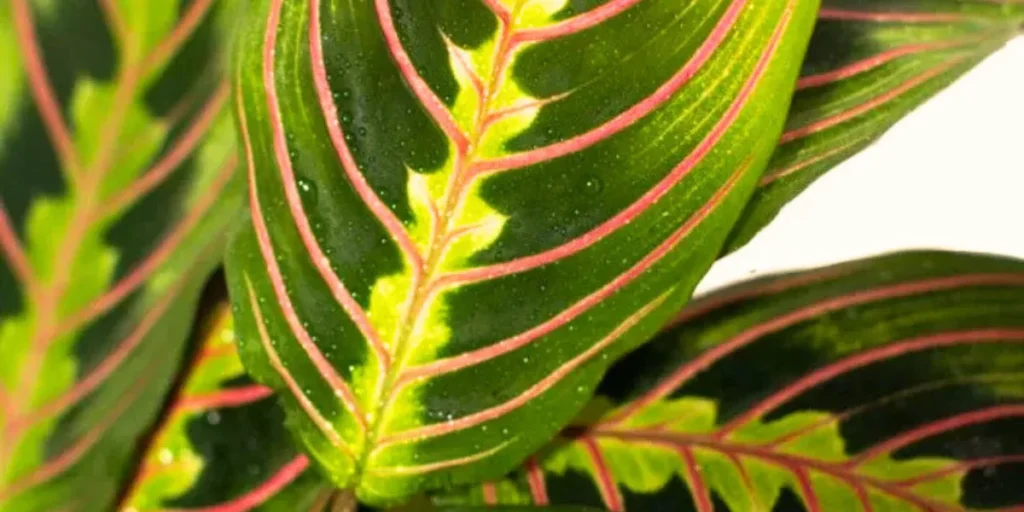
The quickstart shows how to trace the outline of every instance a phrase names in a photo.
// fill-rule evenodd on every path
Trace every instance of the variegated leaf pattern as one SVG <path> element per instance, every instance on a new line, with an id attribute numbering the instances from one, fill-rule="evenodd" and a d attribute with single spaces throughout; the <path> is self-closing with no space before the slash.
<path id="1" fill-rule="evenodd" d="M 376 504 L 423 489 L 500 475 L 544 443 L 584 405 L 608 363 L 646 338 L 682 304 L 715 257 L 774 146 L 813 21 L 816 0 L 617 0 L 582 2 L 550 0 L 269 0 L 247 21 L 238 60 L 239 117 L 248 156 L 251 221 L 234 242 L 227 261 L 244 362 L 258 380 L 279 390 L 305 448 L 341 487 L 357 487 L 360 498 Z"/>
<path id="2" fill-rule="evenodd" d="M 245 373 L 235 347 L 233 324 L 229 307 L 225 300 L 211 309 L 209 323 L 168 407 L 143 450 L 142 457 L 118 508 L 122 512 L 146 512 L 168 510 L 218 512 L 325 510 L 318 504 L 325 503 L 333 490 L 309 465 L 309 460 L 298 452 L 286 427 L 283 414 L 267 387 L 252 382 Z"/>
<path id="3" fill-rule="evenodd" d="M 818 178 L 870 144 L 903 117 L 961 76 L 1024 29 L 1024 2 L 1008 0 L 824 0 L 780 144 L 760 181 L 753 197 L 727 243 L 728 252 L 742 246 L 775 217 L 779 210 Z"/>
<path id="4" fill-rule="evenodd" d="M 224 232 L 243 209 L 242 181 L 235 178 L 238 156 L 222 62 L 224 38 L 232 19 L 226 2 L 203 0 L 144 2 L 132 0 L 6 0 L 0 4 L 0 509 L 6 511 L 109 510 L 138 439 L 157 413 L 181 360 L 199 294 L 224 245 Z"/>
<path id="5" fill-rule="evenodd" d="M 985 255 L 915 251 L 743 283 L 694 302 L 665 332 L 616 364 L 606 376 L 594 401 L 577 422 L 512 476 L 438 501 L 473 503 L 594 505 L 615 511 L 687 510 L 915 511 L 1020 510 L 1024 500 L 1024 360 L 1024 262 Z"/>

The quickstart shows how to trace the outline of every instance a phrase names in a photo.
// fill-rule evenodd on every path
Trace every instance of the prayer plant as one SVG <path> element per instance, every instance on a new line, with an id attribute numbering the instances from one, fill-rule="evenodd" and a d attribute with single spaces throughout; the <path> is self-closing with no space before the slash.
<path id="1" fill-rule="evenodd" d="M 1022 31 L 1024 2 L 1007 0 L 6 0 L 0 3 L 0 508 L 3 512 L 392 510 L 1007 511 L 1024 508 L 1024 261 L 1001 256 L 931 251 L 904 252 L 753 280 L 691 300 L 694 288 L 716 259 L 743 245 L 813 181 L 881 136 L 892 125 Z"/>

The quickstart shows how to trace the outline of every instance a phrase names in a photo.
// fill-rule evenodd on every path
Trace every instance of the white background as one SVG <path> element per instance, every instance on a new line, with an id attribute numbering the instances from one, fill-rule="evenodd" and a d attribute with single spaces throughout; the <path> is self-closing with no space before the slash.
<path id="1" fill-rule="evenodd" d="M 1004 254 L 1024 258 L 1024 38 L 1018 38 L 897 124 L 875 144 L 825 175 L 790 204 L 747 246 L 717 263 L 699 286 L 698 293 L 764 273 L 825 264 L 904 249 L 935 248 Z"/>

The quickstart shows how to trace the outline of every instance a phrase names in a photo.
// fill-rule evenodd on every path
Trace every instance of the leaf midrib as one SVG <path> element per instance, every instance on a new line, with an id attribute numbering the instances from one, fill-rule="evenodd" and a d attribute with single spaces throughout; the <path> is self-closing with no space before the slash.
<path id="1" fill-rule="evenodd" d="M 400 327 L 395 336 L 393 365 L 389 369 L 374 403 L 378 404 L 367 434 L 367 449 L 362 452 L 356 468 L 356 482 L 360 481 L 365 472 L 369 459 L 377 449 L 377 440 L 381 437 L 385 414 L 395 399 L 399 389 L 396 385 L 400 380 L 413 350 L 412 338 L 426 311 L 428 300 L 434 292 L 443 255 L 451 241 L 450 235 L 455 231 L 455 213 L 461 205 L 465 188 L 473 182 L 469 172 L 474 164 L 479 142 L 488 129 L 487 120 L 492 110 L 496 87 L 502 74 L 506 69 L 512 48 L 511 43 L 519 13 L 525 4 L 526 0 L 518 0 L 506 17 L 495 11 L 499 24 L 495 54 L 491 62 L 491 69 L 480 100 L 466 150 L 456 148 L 462 153 L 457 158 L 457 164 L 453 170 L 453 183 L 445 190 L 444 204 L 439 214 L 441 221 L 431 237 L 419 276 L 421 280 L 413 285 L 413 292 L 399 322 Z"/>

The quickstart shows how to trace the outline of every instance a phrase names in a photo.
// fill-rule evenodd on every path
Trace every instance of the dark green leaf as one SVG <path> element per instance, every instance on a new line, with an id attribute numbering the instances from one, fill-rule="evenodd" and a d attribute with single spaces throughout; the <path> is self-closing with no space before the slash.
<path id="1" fill-rule="evenodd" d="M 233 21 L 225 2 L 108 0 L 6 0 L 0 3 L 0 509 L 6 511 L 109 510 L 132 457 L 132 449 L 157 413 L 181 359 L 197 298 L 223 247 L 223 234 L 242 207 L 241 183 L 234 178 L 237 154 L 221 66 L 224 25 Z"/>
<path id="2" fill-rule="evenodd" d="M 699 510 L 918 511 L 1017 510 L 1024 502 L 1024 317 L 1024 262 L 982 255 L 926 252 L 892 255 L 755 281 L 706 297 L 684 310 L 675 325 L 613 367 L 586 413 L 556 441 L 512 477 L 483 485 L 441 502 L 604 505 L 609 510 Z"/>
<path id="3" fill-rule="evenodd" d="M 823 0 L 822 10 L 807 55 L 782 140 L 760 182 L 753 197 L 727 243 L 727 252 L 742 246 L 774 218 L 781 208 L 824 174 L 873 142 L 896 122 L 933 96 L 1019 33 L 1024 25 L 1024 2 L 990 0 Z"/>
<path id="4" fill-rule="evenodd" d="M 361 499 L 378 504 L 427 488 L 499 476 L 546 442 L 582 408 L 610 361 L 645 340 L 681 305 L 714 259 L 777 140 L 817 4 L 816 0 L 694 0 L 612 0 L 569 7 L 565 1 L 485 0 L 268 0 L 246 24 L 239 59 L 240 116 L 250 161 L 251 221 L 234 243 L 227 260 L 244 362 L 259 381 L 279 390 L 304 447 L 342 487 L 356 488 Z"/>

